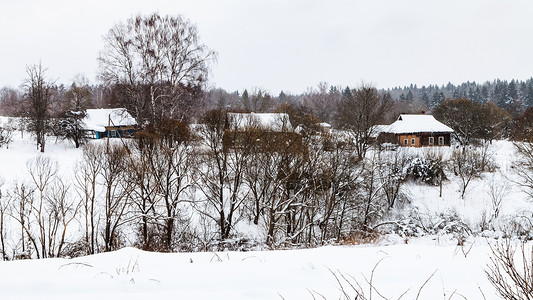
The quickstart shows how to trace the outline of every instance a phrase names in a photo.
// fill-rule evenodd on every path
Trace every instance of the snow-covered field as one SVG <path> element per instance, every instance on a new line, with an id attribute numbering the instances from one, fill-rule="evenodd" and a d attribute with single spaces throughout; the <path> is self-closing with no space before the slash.
<path id="1" fill-rule="evenodd" d="M 0 262 L 0 299 L 272 299 L 342 299 L 344 290 L 354 297 L 352 285 L 361 287 L 366 296 L 375 299 L 397 299 L 405 293 L 403 299 L 427 299 L 498 299 L 485 274 L 489 260 L 490 249 L 487 243 L 494 243 L 510 222 L 518 216 L 531 216 L 533 206 L 527 197 L 513 181 L 517 179 L 512 171 L 512 161 L 516 155 L 511 142 L 499 141 L 492 146 L 498 170 L 473 181 L 462 199 L 458 178 L 452 178 L 443 185 L 443 196 L 439 198 L 439 187 L 408 183 L 405 189 L 412 201 L 389 217 L 406 216 L 413 212 L 430 223 L 445 215 L 455 215 L 476 232 L 466 235 L 464 245 L 457 246 L 459 236 L 451 234 L 438 234 L 420 237 L 412 237 L 389 235 L 381 237 L 374 245 L 327 246 L 314 249 L 269 251 L 182 253 L 165 254 L 144 252 L 133 248 L 125 248 L 118 251 L 70 259 L 23 260 Z M 9 147 L 0 149 L 0 175 L 6 186 L 24 180 L 27 176 L 26 161 L 40 155 L 30 135 L 14 132 L 14 141 Z M 58 162 L 60 176 L 72 176 L 76 163 L 81 157 L 81 151 L 68 143 L 49 140 L 44 155 Z M 493 211 L 489 190 L 495 186 L 505 190 L 499 215 L 484 233 L 479 230 L 481 224 Z"/>
<path id="2" fill-rule="evenodd" d="M 402 299 L 415 299 L 420 292 L 419 299 L 484 299 L 481 290 L 487 299 L 499 299 L 485 277 L 484 270 L 488 261 L 488 248 L 483 240 L 477 240 L 471 248 L 468 244 L 463 252 L 458 246 L 443 245 L 438 240 L 424 239 L 412 244 L 402 244 L 386 246 L 329 246 L 314 249 L 275 251 L 202 253 L 178 253 L 168 254 L 144 252 L 133 248 L 125 248 L 115 252 L 71 259 L 52 259 L 4 262 L 0 263 L 0 291 L 3 299 L 314 299 L 340 299 L 343 294 L 340 286 L 354 298 L 355 294 L 349 284 L 360 284 L 366 296 L 370 296 L 369 280 L 376 289 L 372 291 L 374 299 L 380 299 L 378 292 L 388 299 L 396 299 L 406 292 Z"/>

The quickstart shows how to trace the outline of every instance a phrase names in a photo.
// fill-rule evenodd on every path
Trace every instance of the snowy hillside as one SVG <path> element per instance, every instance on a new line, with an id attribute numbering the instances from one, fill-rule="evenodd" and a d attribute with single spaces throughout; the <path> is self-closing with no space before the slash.
<path id="1" fill-rule="evenodd" d="M 381 293 L 385 298 L 396 299 L 406 292 L 402 299 L 415 299 L 420 291 L 420 299 L 434 299 L 442 297 L 446 299 L 498 299 L 485 274 L 489 262 L 490 249 L 487 243 L 494 244 L 500 237 L 527 238 L 531 235 L 527 226 L 533 211 L 533 204 L 518 184 L 519 180 L 513 162 L 518 158 L 514 145 L 507 141 L 496 141 L 489 148 L 495 168 L 471 179 L 463 194 L 464 184 L 451 168 L 441 186 L 409 181 L 402 186 L 402 197 L 398 205 L 384 214 L 382 220 L 374 224 L 381 234 L 371 237 L 355 237 L 342 245 L 338 243 L 313 249 L 256 251 L 237 252 L 231 251 L 163 254 L 146 252 L 132 248 L 136 244 L 135 220 L 125 228 L 122 245 L 127 247 L 117 251 L 73 258 L 53 258 L 38 260 L 21 260 L 0 262 L 0 289 L 5 299 L 152 299 L 166 297 L 178 299 L 340 299 L 346 293 L 354 297 L 353 285 L 359 284 L 365 295 Z M 31 135 L 14 131 L 12 143 L 7 147 L 0 148 L 1 208 L 20 212 L 13 201 L 21 194 L 23 183 L 32 181 L 28 170 L 37 157 L 46 157 L 57 166 L 57 175 L 72 186 L 84 153 L 67 142 L 49 140 L 45 154 L 38 153 Z M 36 256 L 24 249 L 20 242 L 20 222 L 15 214 L 6 212 L 3 231 L 6 239 L 1 242 L 9 259 L 23 255 Z M 234 228 L 236 237 L 241 236 L 252 242 L 250 249 L 267 249 L 262 229 L 241 217 Z M 74 215 L 73 221 L 66 232 L 66 244 L 71 251 L 85 233 L 83 215 Z M 398 149 L 396 154 L 403 151 L 412 156 L 427 156 L 427 149 Z M 433 150 L 445 160 L 451 159 L 453 148 Z M 191 222 L 201 222 L 201 216 L 189 210 Z M 89 142 L 94 145 L 105 144 L 104 140 Z M 74 201 L 74 194 L 64 201 Z M 369 280 L 375 288 L 370 292 Z"/>

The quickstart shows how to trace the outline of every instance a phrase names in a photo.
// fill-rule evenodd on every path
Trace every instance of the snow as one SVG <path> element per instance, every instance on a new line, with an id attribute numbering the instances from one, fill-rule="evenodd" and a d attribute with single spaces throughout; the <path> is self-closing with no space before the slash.
<path id="1" fill-rule="evenodd" d="M 255 113 L 228 113 L 228 117 L 234 126 L 235 126 L 239 129 L 244 129 L 249 126 L 257 126 L 265 130 L 279 131 L 288 130 L 292 128 L 290 123 L 288 114 L 284 113 Z"/>
<path id="2" fill-rule="evenodd" d="M 396 299 L 407 290 L 403 299 L 415 299 L 420 287 L 430 278 L 422 290 L 419 299 L 436 299 L 446 295 L 445 299 L 482 299 L 480 288 L 488 299 L 498 299 L 486 278 L 484 272 L 488 259 L 489 248 L 482 239 L 461 249 L 457 246 L 444 246 L 435 241 L 424 241 L 425 244 L 409 244 L 386 246 L 332 246 L 303 250 L 201 253 L 151 253 L 131 248 L 126 248 L 113 252 L 71 259 L 53 259 L 5 262 L 1 263 L 0 288 L 4 299 L 211 299 L 292 299 L 312 299 L 311 294 L 322 295 L 328 299 L 339 299 L 342 294 L 335 275 L 341 280 L 344 289 L 354 295 L 348 283 L 342 279 L 341 274 L 353 284 L 357 281 L 368 296 L 369 286 L 365 279 L 370 280 L 374 267 L 373 284 L 383 296 Z"/>
<path id="3" fill-rule="evenodd" d="M 378 129 L 384 132 L 398 134 L 408 133 L 429 132 L 440 132 L 444 133 L 449 132 L 453 132 L 453 129 L 442 123 L 438 121 L 431 115 L 422 115 L 406 114 L 402 114 L 395 122 L 388 126 L 384 125 Z"/>
<path id="4" fill-rule="evenodd" d="M 471 183 L 464 198 L 460 197 L 458 178 L 452 176 L 443 184 L 443 196 L 439 198 L 439 187 L 413 183 L 404 186 L 411 200 L 389 216 L 389 220 L 415 213 L 425 222 L 436 222 L 444 215 L 456 214 L 459 220 L 477 229 L 484 216 L 492 210 L 488 190 L 491 185 L 507 185 L 508 191 L 503 200 L 500 216 L 493 223 L 489 231 L 464 236 L 465 246 L 458 246 L 458 235 L 442 233 L 422 236 L 385 235 L 373 245 L 326 246 L 314 249 L 236 252 L 170 253 L 150 253 L 131 248 L 126 248 L 113 252 L 69 259 L 20 260 L 0 262 L 0 290 L 4 299 L 270 299 L 322 299 L 321 295 L 328 299 L 342 298 L 341 286 L 354 297 L 350 284 L 360 284 L 367 296 L 370 290 L 368 282 L 373 274 L 373 286 L 387 298 L 397 299 L 407 291 L 401 299 L 416 299 L 419 289 L 424 285 L 419 299 L 483 299 L 482 291 L 486 299 L 499 299 L 484 273 L 489 263 L 490 243 L 502 235 L 505 229 L 517 216 L 530 215 L 533 210 L 532 202 L 515 183 L 518 179 L 513 172 L 513 161 L 516 157 L 514 146 L 509 141 L 497 141 L 491 146 L 498 169 L 495 173 L 485 173 Z M 38 156 L 47 156 L 58 163 L 59 172 L 64 178 L 73 176 L 76 164 L 81 158 L 81 150 L 65 142 L 57 142 L 52 138 L 48 140 L 45 154 L 39 153 L 30 134 L 14 131 L 14 142 L 7 148 L 0 148 L 0 177 L 4 182 L 4 192 L 12 184 L 28 179 L 26 163 Z M 454 147 L 436 149 L 399 149 L 423 155 L 425 151 L 439 151 L 445 157 L 449 156 Z M 253 227 L 240 222 L 235 228 L 253 233 Z M 273 119 L 273 113 L 264 119 Z"/>
<path id="5" fill-rule="evenodd" d="M 34 139 L 30 133 L 26 132 L 22 135 L 20 131 L 13 131 L 13 142 L 6 148 L 0 148 L 0 180 L 4 180 L 8 185 L 14 181 L 21 181 L 28 179 L 27 168 L 27 163 L 39 156 L 49 157 L 54 161 L 58 163 L 59 173 L 63 177 L 69 177 L 73 176 L 76 163 L 80 159 L 82 154 L 81 149 L 75 149 L 73 143 L 63 142 L 58 142 L 53 138 L 48 138 L 45 148 L 45 153 L 40 153 L 39 149 L 36 147 Z"/>
<path id="6" fill-rule="evenodd" d="M 111 117 L 111 126 L 121 126 L 135 125 L 137 124 L 134 118 L 123 108 L 116 108 L 112 109 L 86 109 L 86 117 L 83 122 L 86 124 L 85 129 L 97 131 L 101 132 L 105 131 L 105 127 L 109 125 L 109 117 Z"/>

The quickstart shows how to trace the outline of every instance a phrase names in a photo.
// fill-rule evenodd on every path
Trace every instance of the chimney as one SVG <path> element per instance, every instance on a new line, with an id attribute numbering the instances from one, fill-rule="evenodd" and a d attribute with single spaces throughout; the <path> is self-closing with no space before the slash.
<path id="1" fill-rule="evenodd" d="M 421 111 L 421 115 L 425 115 L 427 113 L 425 111 Z"/>

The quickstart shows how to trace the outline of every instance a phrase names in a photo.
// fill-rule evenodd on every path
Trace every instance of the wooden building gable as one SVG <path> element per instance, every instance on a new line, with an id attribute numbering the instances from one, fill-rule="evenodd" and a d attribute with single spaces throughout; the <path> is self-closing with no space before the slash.
<path id="1" fill-rule="evenodd" d="M 434 116 L 422 114 L 417 115 L 411 114 L 401 114 L 395 122 L 390 125 L 380 126 L 380 133 L 379 138 L 380 142 L 385 142 L 397 144 L 400 146 L 411 147 L 442 146 L 450 146 L 451 142 L 451 133 L 453 133 L 453 129 L 435 119 Z"/>

